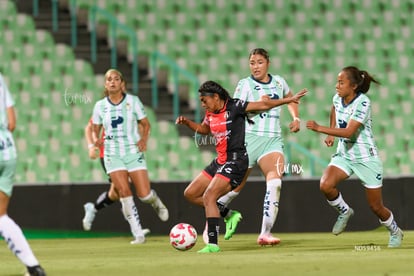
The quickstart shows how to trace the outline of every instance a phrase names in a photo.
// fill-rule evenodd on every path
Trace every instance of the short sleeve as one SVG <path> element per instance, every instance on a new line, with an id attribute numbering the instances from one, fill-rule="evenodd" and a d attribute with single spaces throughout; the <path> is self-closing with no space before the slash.
<path id="1" fill-rule="evenodd" d="M 367 121 L 370 116 L 370 112 L 371 106 L 370 100 L 368 98 L 364 97 L 364 99 L 360 100 L 357 104 L 355 109 L 350 118 L 352 120 L 354 120 L 362 124 L 363 124 Z"/>
<path id="2" fill-rule="evenodd" d="M 243 79 L 239 81 L 236 87 L 236 89 L 233 97 L 236 98 L 246 101 L 248 98 L 250 90 L 247 82 L 246 79 Z"/>
<path id="3" fill-rule="evenodd" d="M 92 123 L 97 125 L 101 125 L 102 123 L 102 118 L 100 112 L 100 104 L 102 101 L 102 100 L 98 102 L 97 102 L 94 107 L 92 117 Z"/>
<path id="4" fill-rule="evenodd" d="M 234 99 L 235 101 L 235 106 L 238 112 L 242 114 L 245 114 L 245 111 L 249 102 L 245 101 L 241 99 Z"/>
<path id="5" fill-rule="evenodd" d="M 5 102 L 4 100 L 5 106 L 7 108 L 11 107 L 15 105 L 15 103 L 8 87 L 4 80 L 4 79 L 0 74 L 0 89 L 3 90 L 4 96 Z"/>
<path id="6" fill-rule="evenodd" d="M 134 109 L 137 115 L 138 120 L 141 120 L 147 117 L 144 106 L 140 100 L 137 96 L 134 96 Z"/>
<path id="7" fill-rule="evenodd" d="M 288 96 L 286 95 L 290 92 L 290 88 L 289 86 L 284 78 L 280 78 L 281 83 L 282 85 L 283 97 Z"/>
<path id="8" fill-rule="evenodd" d="M 208 126 L 210 126 L 210 121 L 208 119 L 207 113 L 202 122 L 202 123 Z"/>

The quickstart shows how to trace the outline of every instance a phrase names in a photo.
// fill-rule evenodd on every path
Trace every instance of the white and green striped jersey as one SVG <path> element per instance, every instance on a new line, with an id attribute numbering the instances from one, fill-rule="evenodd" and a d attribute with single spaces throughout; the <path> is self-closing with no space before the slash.
<path id="1" fill-rule="evenodd" d="M 238 98 L 248 102 L 259 101 L 261 100 L 261 96 L 267 95 L 272 99 L 280 99 L 285 97 L 290 91 L 288 84 L 283 78 L 277 75 L 269 75 L 270 79 L 268 83 L 263 83 L 254 79 L 252 75 L 239 81 L 234 94 L 234 98 Z M 281 136 L 280 118 L 281 106 L 279 106 L 260 113 L 249 113 L 249 118 L 254 121 L 254 124 L 246 123 L 246 132 L 256 134 L 254 135 L 269 137 L 276 137 Z"/>
<path id="2" fill-rule="evenodd" d="M 348 104 L 346 106 L 343 102 L 343 99 L 336 94 L 333 98 L 333 104 L 335 109 L 336 121 L 336 127 L 341 128 L 346 128 L 350 120 L 354 120 L 362 124 L 355 134 L 349 138 L 339 138 L 339 142 L 337 148 L 337 153 L 347 159 L 360 161 L 367 160 L 372 157 L 378 157 L 378 151 L 375 143 L 371 126 L 372 121 L 371 118 L 371 104 L 370 100 L 366 95 L 361 93 Z"/>
<path id="3" fill-rule="evenodd" d="M 138 121 L 145 118 L 146 114 L 142 103 L 138 97 L 130 94 L 125 94 L 124 99 L 118 104 L 114 104 L 106 97 L 96 103 L 93 112 L 92 120 L 94 124 L 102 125 L 105 131 L 104 146 L 104 156 L 116 156 L 120 157 L 138 152 L 137 143 L 141 138 L 138 129 Z"/>
<path id="4" fill-rule="evenodd" d="M 7 108 L 14 106 L 14 102 L 10 92 L 3 78 L 0 73 L 0 161 L 12 160 L 17 158 L 17 154 L 15 145 L 12 133 L 8 129 L 8 123 Z"/>

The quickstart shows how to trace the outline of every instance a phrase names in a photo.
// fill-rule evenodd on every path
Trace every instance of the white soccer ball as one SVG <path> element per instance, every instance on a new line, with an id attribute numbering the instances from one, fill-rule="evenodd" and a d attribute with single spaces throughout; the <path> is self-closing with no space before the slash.
<path id="1" fill-rule="evenodd" d="M 190 249 L 196 244 L 197 238 L 197 233 L 194 227 L 191 225 L 187 223 L 178 223 L 171 229 L 170 234 L 170 243 L 174 248 L 178 250 L 185 251 Z"/>

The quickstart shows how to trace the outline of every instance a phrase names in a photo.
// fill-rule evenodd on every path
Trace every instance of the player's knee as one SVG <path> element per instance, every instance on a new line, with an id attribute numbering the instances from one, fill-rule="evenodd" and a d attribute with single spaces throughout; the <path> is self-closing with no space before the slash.
<path id="1" fill-rule="evenodd" d="M 326 194 L 327 193 L 329 193 L 330 189 L 331 191 L 333 187 L 331 183 L 325 178 L 321 178 L 320 183 L 320 191 Z"/>
<path id="2" fill-rule="evenodd" d="M 193 202 L 195 198 L 195 196 L 194 192 L 191 191 L 191 189 L 185 189 L 184 192 L 184 198 L 190 202 Z"/>

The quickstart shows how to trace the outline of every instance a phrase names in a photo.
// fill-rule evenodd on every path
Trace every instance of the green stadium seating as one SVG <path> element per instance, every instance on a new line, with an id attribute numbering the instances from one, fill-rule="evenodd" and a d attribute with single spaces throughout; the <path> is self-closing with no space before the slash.
<path id="1" fill-rule="evenodd" d="M 282 126 L 285 142 L 293 141 L 304 146 L 316 155 L 328 160 L 335 149 L 325 147 L 322 136 L 305 129 L 305 121 L 312 119 L 327 125 L 333 96 L 335 92 L 336 74 L 343 66 L 354 64 L 371 72 L 384 84 L 380 87 L 373 85 L 369 95 L 372 101 L 373 129 L 383 158 L 386 175 L 412 172 L 414 161 L 411 142 L 409 149 L 400 149 L 404 142 L 399 138 L 403 132 L 414 133 L 414 125 L 411 121 L 413 91 L 412 86 L 414 63 L 410 62 L 414 52 L 411 41 L 412 12 L 413 4 L 409 1 L 331 1 L 327 0 L 305 1 L 259 0 L 250 2 L 211 0 L 203 1 L 189 0 L 184 3 L 164 0 L 122 1 L 97 0 L 93 1 L 77 0 L 78 8 L 88 9 L 95 4 L 117 16 L 120 21 L 136 29 L 140 53 L 149 53 L 155 50 L 175 59 L 179 65 L 198 76 L 200 82 L 210 79 L 217 80 L 232 94 L 239 79 L 249 75 L 248 56 L 250 48 L 261 47 L 268 49 L 271 56 L 271 72 L 283 76 L 294 92 L 306 86 L 310 92 L 301 103 L 302 131 L 298 134 L 289 133 L 290 114 L 283 108 Z M 11 1 L 0 1 L 0 25 L 2 29 L 0 36 L 0 72 L 10 72 L 6 79 L 15 98 L 19 121 L 24 125 L 34 144 L 24 144 L 25 132 L 22 127 L 15 133 L 19 150 L 26 147 L 20 154 L 24 160 L 18 169 L 20 182 L 51 181 L 89 181 L 106 179 L 97 162 L 87 160 L 86 147 L 83 142 L 83 128 L 91 115 L 94 102 L 101 97 L 103 80 L 101 75 L 95 75 L 90 64 L 75 58 L 73 51 L 69 46 L 55 43 L 49 31 L 37 30 L 31 17 L 17 12 L 15 4 Z M 212 153 L 189 145 L 189 138 L 180 137 L 173 123 L 159 121 L 151 108 L 145 107 L 152 127 L 147 160 L 151 180 L 190 179 L 212 160 Z M 50 153 L 46 167 L 57 171 L 54 176 L 42 173 L 33 157 L 35 152 Z M 76 102 L 68 106 L 64 97 L 64 92 L 87 96 L 92 100 L 87 103 Z M 294 161 L 310 166 L 309 160 L 294 151 Z M 74 144 L 61 142 L 69 139 L 79 142 L 76 151 Z M 52 157 L 57 155 L 67 156 L 65 162 Z M 187 161 L 177 160 L 182 156 L 189 157 Z M 40 117 L 44 124 L 37 123 Z M 47 150 L 46 143 L 52 146 Z"/>

